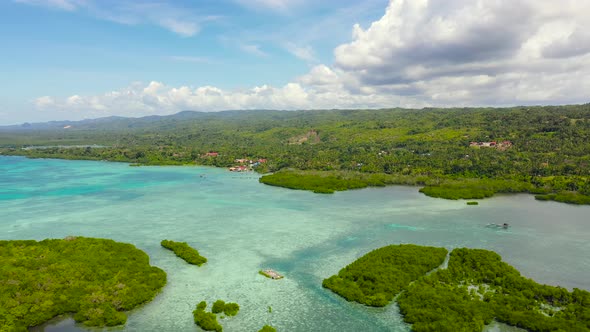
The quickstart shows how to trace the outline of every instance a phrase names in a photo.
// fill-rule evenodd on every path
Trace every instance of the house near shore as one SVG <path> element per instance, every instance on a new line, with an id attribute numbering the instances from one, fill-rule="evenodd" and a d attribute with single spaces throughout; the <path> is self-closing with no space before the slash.
<path id="1" fill-rule="evenodd" d="M 249 167 L 245 165 L 240 165 L 238 166 L 234 166 L 229 168 L 229 171 L 234 172 L 244 172 L 249 170 Z"/>
<path id="2" fill-rule="evenodd" d="M 228 170 L 232 172 L 242 172 L 249 171 L 258 166 L 262 164 L 267 162 L 267 159 L 262 158 L 255 160 L 257 159 L 247 159 L 243 158 L 245 159 L 235 159 L 234 162 L 238 164 L 231 167 Z"/>
<path id="3" fill-rule="evenodd" d="M 203 157 L 218 157 L 219 155 L 219 153 L 217 152 L 209 152 L 205 154 L 204 153 Z"/>
<path id="4" fill-rule="evenodd" d="M 234 162 L 242 164 L 252 164 L 259 163 L 257 164 L 266 163 L 267 161 L 267 159 L 258 159 L 257 161 L 250 159 L 235 159 Z"/>

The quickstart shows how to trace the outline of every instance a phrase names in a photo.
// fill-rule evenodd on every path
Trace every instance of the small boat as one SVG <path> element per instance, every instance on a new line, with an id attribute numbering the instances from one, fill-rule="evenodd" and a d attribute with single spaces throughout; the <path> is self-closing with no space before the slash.
<path id="1" fill-rule="evenodd" d="M 486 227 L 491 228 L 500 228 L 507 229 L 511 226 L 507 223 L 500 224 L 494 223 L 490 223 L 486 225 Z"/>

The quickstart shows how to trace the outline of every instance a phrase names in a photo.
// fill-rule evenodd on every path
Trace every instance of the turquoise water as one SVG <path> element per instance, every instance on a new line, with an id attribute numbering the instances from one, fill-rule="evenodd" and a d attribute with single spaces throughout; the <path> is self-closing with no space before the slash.
<path id="1" fill-rule="evenodd" d="M 155 300 L 130 313 L 124 331 L 196 331 L 191 312 L 198 301 L 222 299 L 239 303 L 241 308 L 238 316 L 220 321 L 226 331 L 256 331 L 268 323 L 283 331 L 409 331 L 394 304 L 383 308 L 370 308 L 344 301 L 321 287 L 321 281 L 366 252 L 388 244 L 411 243 L 447 247 L 474 247 L 494 250 L 526 276 L 547 284 L 590 289 L 590 208 L 549 202 L 537 202 L 531 195 L 508 195 L 481 201 L 479 206 L 467 206 L 464 201 L 450 201 L 425 197 L 412 187 L 392 187 L 341 192 L 329 196 L 260 185 L 254 173 L 230 173 L 223 169 L 200 167 L 132 167 L 119 163 L 33 159 L 17 157 L 0 157 L 0 239 L 28 239 L 61 238 L 70 235 L 101 237 L 131 243 L 150 254 L 152 264 L 164 269 L 168 275 L 168 284 Z M 189 266 L 158 244 L 164 238 L 187 242 L 198 249 L 210 261 L 201 267 Z M 278 281 L 268 280 L 256 272 L 264 268 L 273 268 L 287 277 Z M 82 331 L 82 327 L 66 322 L 45 329 L 49 331 Z M 498 223 L 509 222 L 512 226 L 509 230 L 485 228 L 491 222 Z M 493 331 L 501 331 L 502 327 L 495 326 Z"/>

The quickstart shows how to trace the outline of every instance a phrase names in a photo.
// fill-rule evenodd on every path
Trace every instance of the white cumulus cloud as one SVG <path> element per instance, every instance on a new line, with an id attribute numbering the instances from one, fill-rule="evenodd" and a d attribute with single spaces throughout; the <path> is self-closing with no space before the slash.
<path id="1" fill-rule="evenodd" d="M 234 90 L 230 91 L 211 86 L 205 86 L 196 88 L 187 86 L 176 87 L 168 86 L 160 82 L 153 81 L 146 85 L 135 83 L 126 88 L 93 96 L 84 96 L 74 95 L 70 97 L 61 99 L 46 96 L 38 98 L 35 103 L 40 110 L 58 110 L 69 113 L 78 118 L 101 117 L 115 115 L 140 116 L 154 114 L 171 114 L 183 110 L 207 111 L 267 109 L 292 110 L 318 108 L 326 109 L 339 108 L 378 107 L 385 104 L 394 106 L 407 105 L 418 107 L 425 106 L 402 97 L 379 95 L 353 95 L 342 89 L 324 89 L 304 86 L 300 83 L 289 83 L 281 87 L 274 87 L 266 85 L 258 86 L 244 90 Z"/>
<path id="2" fill-rule="evenodd" d="M 590 10 L 590 1 L 567 0 L 558 2 L 523 0 L 474 1 L 470 0 L 391 0 L 384 16 L 365 30 L 355 24 L 352 34 L 352 41 L 336 48 L 334 68 L 353 76 L 358 80 L 359 87 L 369 87 L 383 92 L 404 94 L 437 105 L 544 103 L 578 101 L 586 101 L 589 83 L 590 63 L 590 34 L 584 29 Z M 560 82 L 559 86 L 550 82 Z"/>
<path id="3" fill-rule="evenodd" d="M 590 0 L 563 0 L 559 2 L 531 0 L 391 0 L 382 17 L 365 28 L 354 24 L 350 41 L 334 49 L 334 64 L 317 64 L 303 75 L 280 87 L 261 85 L 249 89 L 229 90 L 210 86 L 196 87 L 172 87 L 156 81 L 143 85 L 135 84 L 127 88 L 94 96 L 73 96 L 63 99 L 47 96 L 37 98 L 36 105 L 40 108 L 83 112 L 86 116 L 168 114 L 184 110 L 213 111 L 232 109 L 308 109 L 384 107 L 460 106 L 577 103 L 588 102 L 590 87 L 590 35 L 586 27 L 590 11 Z M 313 59 L 313 50 L 293 44 L 286 44 L 293 54 L 304 59 Z M 242 50 L 260 56 L 267 56 L 256 44 L 243 44 Z"/>

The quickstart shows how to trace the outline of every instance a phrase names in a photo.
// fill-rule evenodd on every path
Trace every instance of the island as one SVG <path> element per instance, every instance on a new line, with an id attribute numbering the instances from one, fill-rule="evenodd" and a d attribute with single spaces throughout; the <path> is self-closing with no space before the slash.
<path id="1" fill-rule="evenodd" d="M 205 331 L 212 331 L 221 332 L 223 328 L 217 321 L 217 314 L 222 313 L 229 317 L 237 315 L 240 306 L 236 303 L 227 303 L 222 300 L 218 300 L 214 302 L 210 313 L 206 311 L 207 305 L 206 301 L 202 301 L 198 304 L 193 312 L 194 322 Z"/>
<path id="2" fill-rule="evenodd" d="M 126 324 L 126 312 L 154 298 L 166 283 L 166 273 L 157 267 L 150 266 L 148 255 L 131 244 L 121 243 L 106 239 L 78 237 L 68 237 L 61 239 L 0 241 L 0 323 L 2 331 L 27 331 L 27 328 L 42 324 L 57 316 L 71 314 L 76 321 L 88 326 L 104 327 Z"/>
<path id="3" fill-rule="evenodd" d="M 222 332 L 222 326 L 218 323 L 216 314 L 210 312 L 206 312 L 207 303 L 205 301 L 201 301 L 196 307 L 196 308 L 193 312 L 194 321 L 196 325 L 197 325 L 201 328 L 206 331 L 211 331 Z"/>
<path id="4" fill-rule="evenodd" d="M 199 254 L 197 250 L 191 247 L 185 242 L 177 242 L 169 240 L 161 240 L 161 246 L 167 249 L 171 250 L 179 257 L 186 261 L 187 263 L 199 266 L 207 262 L 207 259 Z"/>
<path id="5" fill-rule="evenodd" d="M 423 253 L 419 250 L 404 250 L 415 255 L 385 260 L 378 257 L 389 257 L 380 248 L 369 253 L 340 271 L 338 275 L 324 280 L 324 287 L 331 289 L 347 299 L 372 306 L 384 306 L 395 298 L 405 322 L 412 324 L 412 330 L 417 332 L 460 331 L 480 331 L 494 320 L 531 331 L 541 332 L 548 331 L 590 331 L 590 292 L 574 288 L 572 292 L 564 288 L 539 284 L 530 279 L 524 277 L 515 269 L 501 260 L 501 256 L 491 251 L 479 249 L 456 248 L 450 254 L 448 268 L 443 265 L 430 273 L 425 273 L 414 268 L 411 264 L 401 271 L 398 267 L 413 261 L 412 258 L 421 261 Z M 405 269 L 422 275 L 416 278 L 408 278 Z M 395 256 L 401 247 L 391 247 L 387 250 Z M 383 281 L 388 279 L 393 281 L 393 287 Z M 433 247 L 421 247 L 431 251 Z"/>
<path id="6" fill-rule="evenodd" d="M 354 301 L 371 306 L 380 307 L 387 305 L 398 293 L 406 288 L 409 284 L 430 271 L 441 265 L 447 255 L 447 250 L 443 248 L 429 247 L 410 244 L 388 246 L 374 250 L 363 256 L 339 271 L 339 273 L 324 280 L 322 286 L 331 290 L 349 301 Z"/>
<path id="7" fill-rule="evenodd" d="M 491 197 L 498 193 L 546 193 L 547 189 L 541 189 L 525 182 L 503 179 L 466 179 L 434 178 L 427 176 L 413 176 L 398 174 L 366 173 L 350 171 L 332 171 L 294 170 L 288 169 L 265 175 L 260 178 L 259 182 L 268 185 L 300 190 L 308 190 L 316 193 L 331 194 L 337 191 L 341 191 L 371 187 L 381 187 L 389 185 L 404 185 L 421 186 L 420 192 L 430 197 L 441 198 L 452 200 L 465 199 L 481 199 Z M 555 194 L 539 194 L 536 199 L 545 200 L 554 200 L 567 203 L 578 204 L 585 204 L 590 197 L 576 193 L 560 193 L 561 200 L 555 199 Z"/>
<path id="8" fill-rule="evenodd" d="M 219 313 L 223 313 L 227 316 L 236 316 L 239 310 L 239 305 L 236 303 L 228 302 L 230 303 L 224 303 L 226 302 L 222 300 L 218 300 L 216 301 L 215 301 L 212 307 L 212 313 L 218 314 Z"/>

